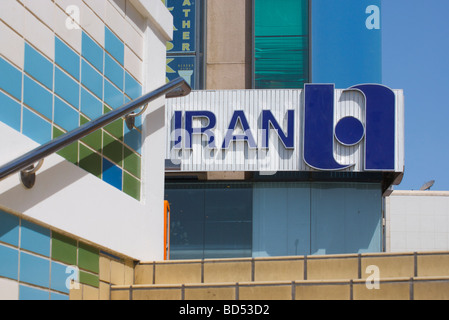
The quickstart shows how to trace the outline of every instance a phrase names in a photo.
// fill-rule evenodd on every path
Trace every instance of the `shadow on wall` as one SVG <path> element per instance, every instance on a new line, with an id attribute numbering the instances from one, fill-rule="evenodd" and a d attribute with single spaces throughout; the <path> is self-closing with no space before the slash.
<path id="1" fill-rule="evenodd" d="M 0 203 L 4 206 L 12 209 L 18 212 L 23 213 L 44 201 L 50 198 L 76 182 L 86 177 L 89 173 L 66 161 L 63 161 L 43 171 L 37 173 L 35 186 L 31 189 L 26 189 L 20 182 L 18 175 L 16 174 L 18 184 L 12 188 L 0 194 Z M 95 198 L 95 194 L 91 194 L 92 198 Z"/>

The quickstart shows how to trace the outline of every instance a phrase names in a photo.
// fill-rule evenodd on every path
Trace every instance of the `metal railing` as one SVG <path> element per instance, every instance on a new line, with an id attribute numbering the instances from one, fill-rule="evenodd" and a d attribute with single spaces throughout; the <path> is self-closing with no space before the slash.
<path id="1" fill-rule="evenodd" d="M 42 165 L 44 158 L 55 153 L 74 142 L 79 140 L 99 129 L 122 117 L 125 117 L 125 122 L 129 129 L 134 128 L 134 119 L 145 111 L 146 105 L 137 115 L 134 111 L 139 108 L 160 97 L 165 95 L 166 98 L 172 98 L 186 96 L 191 92 L 191 88 L 183 78 L 178 78 L 140 97 L 96 119 L 89 122 L 46 143 L 15 159 L 0 167 L 0 180 L 1 180 L 15 173 L 20 172 L 21 181 L 25 187 L 30 188 L 34 186 L 36 172 Z M 35 162 L 39 164 L 34 166 Z"/>

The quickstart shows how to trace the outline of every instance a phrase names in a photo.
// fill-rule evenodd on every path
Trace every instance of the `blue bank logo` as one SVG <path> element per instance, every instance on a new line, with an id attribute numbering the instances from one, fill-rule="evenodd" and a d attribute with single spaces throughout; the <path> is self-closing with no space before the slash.
<path id="1" fill-rule="evenodd" d="M 334 157 L 334 139 L 339 143 L 346 146 L 352 146 L 364 142 L 365 152 L 365 159 L 364 170 L 369 171 L 394 171 L 395 167 L 395 95 L 393 91 L 385 86 L 374 84 L 357 85 L 347 89 L 361 92 L 365 99 L 366 114 L 364 123 L 352 116 L 344 117 L 334 124 L 334 110 L 335 106 L 334 95 L 334 84 L 305 84 L 304 145 L 304 160 L 310 167 L 321 170 L 342 170 L 350 167 L 355 164 L 339 164 Z"/>

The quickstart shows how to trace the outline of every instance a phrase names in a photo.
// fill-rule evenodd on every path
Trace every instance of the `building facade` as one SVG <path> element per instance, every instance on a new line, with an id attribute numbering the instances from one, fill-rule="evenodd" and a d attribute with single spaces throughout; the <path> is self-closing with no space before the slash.
<path id="1" fill-rule="evenodd" d="M 172 208 L 171 258 L 187 258 L 247 257 L 314 254 L 372 252 L 381 252 L 385 248 L 382 201 L 384 191 L 401 180 L 403 169 L 403 91 L 368 84 L 381 84 L 381 1 L 270 0 L 192 1 L 165 0 L 165 4 L 174 16 L 174 40 L 167 45 L 167 78 L 184 75 L 196 91 L 188 97 L 171 101 L 167 105 L 167 138 L 166 157 L 179 171 L 167 172 L 165 194 Z M 387 105 L 382 120 L 375 114 Z M 385 98 L 383 102 L 375 101 L 377 96 Z M 187 55 L 191 63 L 185 63 Z"/>
<path id="2" fill-rule="evenodd" d="M 70 280 L 79 280 L 86 295 L 105 295 L 111 283 L 124 283 L 125 279 L 132 280 L 133 261 L 150 259 L 164 260 L 164 152 L 165 148 L 164 111 L 165 98 L 152 101 L 149 107 L 136 121 L 135 129 L 130 130 L 120 119 L 44 159 L 44 164 L 37 173 L 34 187 L 30 189 L 24 187 L 16 173 L 0 181 L 0 299 L 69 299 Z M 126 103 L 165 84 L 166 41 L 172 39 L 173 17 L 159 0 L 113 0 L 97 1 L 6 0 L 0 2 L 0 130 L 3 138 L 0 159 L 1 166 L 29 151 L 120 107 Z"/>

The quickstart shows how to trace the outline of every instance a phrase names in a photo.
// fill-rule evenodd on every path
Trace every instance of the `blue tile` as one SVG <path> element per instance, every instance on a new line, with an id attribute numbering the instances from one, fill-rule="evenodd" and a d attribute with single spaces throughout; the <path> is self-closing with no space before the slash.
<path id="1" fill-rule="evenodd" d="M 18 280 L 18 269 L 19 257 L 18 250 L 7 247 L 0 244 L 0 276 L 16 280 Z"/>
<path id="2" fill-rule="evenodd" d="M 52 129 L 51 124 L 26 108 L 23 108 L 23 128 L 22 133 L 38 143 L 43 144 L 50 141 L 52 136 Z"/>
<path id="3" fill-rule="evenodd" d="M 142 135 L 136 130 L 129 130 L 126 125 L 124 129 L 125 130 L 124 137 L 124 143 L 134 150 L 140 154 L 141 154 L 142 140 Z M 138 127 L 139 129 L 139 127 L 136 121 L 136 127 Z M 138 118 L 135 119 L 138 120 Z"/>
<path id="4" fill-rule="evenodd" d="M 111 58 L 109 54 L 105 54 L 105 76 L 115 84 L 119 89 L 123 91 L 124 87 L 124 70 L 115 60 Z"/>
<path id="5" fill-rule="evenodd" d="M 19 231 L 20 219 L 13 215 L 7 213 L 0 210 L 0 241 L 16 246 L 18 246 L 19 242 Z"/>
<path id="6" fill-rule="evenodd" d="M 32 223 L 22 219 L 21 232 L 21 248 L 29 251 L 49 257 L 50 255 L 50 245 L 51 241 L 50 234 L 50 230 Z"/>
<path id="7" fill-rule="evenodd" d="M 74 109 L 63 101 L 57 97 L 55 97 L 54 118 L 54 123 L 55 123 L 67 131 L 71 131 L 79 127 L 79 112 Z"/>
<path id="8" fill-rule="evenodd" d="M 81 81 L 84 86 L 96 95 L 99 99 L 103 99 L 103 78 L 101 74 L 99 73 L 85 61 L 83 59 L 82 64 L 82 76 L 81 74 L 82 81 Z"/>
<path id="9" fill-rule="evenodd" d="M 37 80 L 46 87 L 51 90 L 53 89 L 53 63 L 51 62 L 45 57 L 32 47 L 26 43 L 25 46 L 25 62 L 24 69 L 26 73 L 27 73 Z"/>
<path id="10" fill-rule="evenodd" d="M 6 124 L 16 130 L 20 132 L 21 116 L 21 105 L 17 102 L 0 91 L 0 121 Z"/>
<path id="11" fill-rule="evenodd" d="M 67 288 L 66 283 L 68 277 L 72 275 L 70 273 L 66 273 L 67 267 L 67 266 L 59 263 L 53 262 L 51 264 L 51 289 L 54 290 L 66 293 L 69 293 L 69 288 Z"/>
<path id="12" fill-rule="evenodd" d="M 25 75 L 24 78 L 24 103 L 30 107 L 50 120 L 52 119 L 53 99 L 53 94 L 44 87 L 32 79 Z"/>
<path id="13" fill-rule="evenodd" d="M 103 113 L 103 106 L 102 101 L 101 101 L 96 98 L 89 92 L 83 88 L 82 87 L 81 94 L 81 112 L 83 113 L 92 120 L 97 118 L 101 116 Z"/>
<path id="14" fill-rule="evenodd" d="M 106 51 L 110 53 L 123 67 L 124 64 L 124 45 L 123 43 L 109 28 L 105 27 L 105 47 Z"/>
<path id="15" fill-rule="evenodd" d="M 127 71 L 125 74 L 125 93 L 133 100 L 141 96 L 142 94 L 142 87 Z"/>
<path id="16" fill-rule="evenodd" d="M 113 85 L 107 80 L 105 78 L 104 83 L 104 100 L 108 105 L 114 109 L 116 109 L 120 107 L 124 104 L 124 94 L 120 91 Z"/>
<path id="17" fill-rule="evenodd" d="M 118 167 L 109 161 L 103 158 L 103 180 L 114 187 L 120 190 L 122 190 L 122 170 Z"/>
<path id="18" fill-rule="evenodd" d="M 56 68 L 55 73 L 55 93 L 57 94 L 62 98 L 73 106 L 77 109 L 79 109 L 80 92 L 79 91 L 79 84 L 69 76 L 62 71 L 58 68 Z"/>
<path id="19" fill-rule="evenodd" d="M 50 295 L 50 300 L 61 301 L 70 300 L 69 297 L 69 295 L 59 294 L 60 293 L 51 292 Z"/>
<path id="20" fill-rule="evenodd" d="M 103 72 L 104 50 L 93 40 L 86 34 L 83 31 L 82 36 L 82 56 L 94 66 L 100 73 L 104 73 Z"/>
<path id="21" fill-rule="evenodd" d="M 47 288 L 49 287 L 50 271 L 50 260 L 36 256 L 24 252 L 20 252 L 20 281 L 23 282 Z"/>
<path id="22" fill-rule="evenodd" d="M 9 63 L 7 61 L 0 57 L 0 88 L 7 92 L 14 97 L 20 101 L 22 97 L 22 72 Z"/>
<path id="23" fill-rule="evenodd" d="M 79 81 L 80 73 L 80 56 L 62 41 L 59 38 L 55 37 L 55 62 L 61 67 Z"/>
<path id="24" fill-rule="evenodd" d="M 37 288 L 20 285 L 19 288 L 19 300 L 34 300 L 32 301 L 39 300 L 49 300 L 49 291 L 43 290 Z"/>

